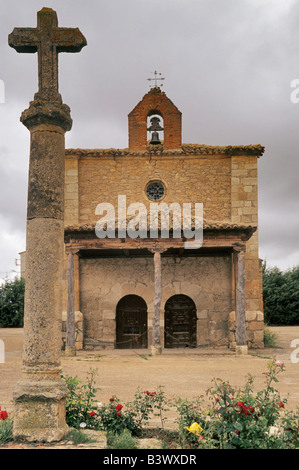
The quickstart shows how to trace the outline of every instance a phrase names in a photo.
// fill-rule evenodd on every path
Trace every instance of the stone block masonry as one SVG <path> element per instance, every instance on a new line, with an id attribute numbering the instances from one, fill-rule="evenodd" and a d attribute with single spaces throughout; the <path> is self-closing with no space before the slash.
<path id="1" fill-rule="evenodd" d="M 220 221 L 257 226 L 258 217 L 257 170 L 258 157 L 264 152 L 262 146 L 218 147 L 191 144 L 182 146 L 180 150 L 168 150 L 161 148 L 154 151 L 132 151 L 128 149 L 67 149 L 66 154 L 66 164 L 65 209 L 66 225 L 82 225 L 96 223 L 99 217 L 95 215 L 95 207 L 102 202 L 111 202 L 117 211 L 118 194 L 126 195 L 127 203 L 142 202 L 148 209 L 150 203 L 145 192 L 146 184 L 153 179 L 162 181 L 166 189 L 162 202 L 168 203 L 202 202 L 204 206 L 204 218 L 213 221 Z M 246 319 L 247 331 L 247 339 L 249 347 L 263 347 L 262 332 L 264 319 L 258 313 L 263 311 L 261 290 L 262 286 L 261 265 L 258 254 L 258 235 L 256 231 L 246 244 L 245 267 L 246 311 L 255 312 L 255 320 Z M 214 339 L 217 344 L 226 344 L 235 347 L 235 325 L 228 321 L 229 313 L 235 309 L 234 280 L 235 273 L 231 267 L 230 281 L 231 285 L 231 307 L 226 306 L 226 320 L 222 320 L 218 323 L 217 312 L 212 320 L 208 320 L 208 314 L 217 302 L 208 292 L 202 297 L 197 313 L 199 329 L 198 344 L 213 343 L 209 331 L 213 331 Z M 90 333 L 95 332 L 112 343 L 115 339 L 115 325 L 111 319 L 102 323 L 100 310 L 115 312 L 115 306 L 108 305 L 104 297 L 96 301 L 96 309 L 94 295 L 88 289 L 88 282 L 84 281 L 84 289 L 80 280 L 80 298 L 78 310 L 82 312 L 85 326 Z M 128 283 L 124 277 L 123 282 L 117 282 L 110 288 L 122 291 L 123 286 L 128 286 L 127 293 L 133 292 L 134 283 Z M 145 275 L 144 281 L 150 299 L 153 294 L 153 287 Z M 125 275 L 127 279 L 135 279 L 135 266 L 133 270 Z M 183 282 L 180 292 L 186 294 L 188 282 Z M 97 259 L 94 263 L 100 265 L 103 260 Z M 162 293 L 168 288 L 163 284 Z M 259 322 L 250 327 L 250 322 Z M 223 301 L 219 296 L 219 305 Z M 163 276 L 167 275 L 163 268 Z M 93 289 L 94 284 L 90 281 Z"/>

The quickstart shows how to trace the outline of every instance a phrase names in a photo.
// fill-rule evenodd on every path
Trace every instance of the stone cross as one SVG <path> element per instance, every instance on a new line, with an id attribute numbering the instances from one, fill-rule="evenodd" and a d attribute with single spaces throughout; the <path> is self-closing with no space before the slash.
<path id="1" fill-rule="evenodd" d="M 30 130 L 30 150 L 28 190 L 26 242 L 26 272 L 24 318 L 23 379 L 17 383 L 14 393 L 15 410 L 13 434 L 15 438 L 31 441 L 51 441 L 60 440 L 68 431 L 65 418 L 65 400 L 68 393 L 65 381 L 61 377 L 60 363 L 62 335 L 62 286 L 64 259 L 64 201 L 65 179 L 65 133 L 71 129 L 72 123 L 69 106 L 63 104 L 58 89 L 58 62 L 57 57 L 59 52 L 79 52 L 87 42 L 78 29 L 58 28 L 56 11 L 44 7 L 37 15 L 37 28 L 15 28 L 9 36 L 9 45 L 19 52 L 38 52 L 39 72 L 39 89 L 29 107 L 21 114 L 21 122 Z"/>
<path id="2" fill-rule="evenodd" d="M 8 38 L 9 45 L 21 53 L 38 53 L 38 66 L 39 90 L 35 97 L 37 99 L 56 101 L 62 101 L 58 91 L 58 53 L 63 52 L 79 52 L 87 43 L 85 38 L 78 28 L 59 28 L 57 16 L 56 12 L 49 8 L 43 8 L 37 15 L 37 28 L 15 28 Z"/>

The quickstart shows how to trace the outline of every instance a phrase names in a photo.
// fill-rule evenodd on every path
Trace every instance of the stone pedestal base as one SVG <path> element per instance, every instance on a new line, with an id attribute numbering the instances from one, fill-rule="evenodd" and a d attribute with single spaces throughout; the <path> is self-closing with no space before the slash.
<path id="1" fill-rule="evenodd" d="M 247 355 L 248 353 L 248 349 L 247 345 L 236 345 L 236 354 L 239 355 Z"/>
<path id="2" fill-rule="evenodd" d="M 151 352 L 152 356 L 154 356 L 161 355 L 162 353 L 162 346 L 151 346 Z"/>
<path id="3" fill-rule="evenodd" d="M 15 390 L 14 395 L 15 409 L 13 435 L 14 439 L 30 442 L 52 442 L 61 440 L 68 433 L 68 427 L 65 421 L 65 401 L 68 391 L 65 383 L 61 380 L 55 381 L 45 381 L 39 382 L 27 381 L 19 382 Z"/>

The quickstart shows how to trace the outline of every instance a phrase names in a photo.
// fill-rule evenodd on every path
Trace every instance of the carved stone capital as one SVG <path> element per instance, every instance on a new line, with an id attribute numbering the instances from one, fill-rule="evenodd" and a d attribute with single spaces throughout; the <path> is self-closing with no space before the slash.
<path id="1" fill-rule="evenodd" d="M 242 252 L 245 253 L 246 249 L 246 245 L 244 244 L 235 243 L 234 245 L 233 243 L 233 248 L 234 252 L 238 253 Z"/>
<path id="2" fill-rule="evenodd" d="M 156 246 L 152 248 L 148 248 L 149 251 L 154 254 L 156 253 L 160 253 L 161 254 L 167 251 L 168 248 L 161 247 L 157 246 Z"/>
<path id="3" fill-rule="evenodd" d="M 49 101 L 35 100 L 30 103 L 29 108 L 23 111 L 20 119 L 23 124 L 30 130 L 31 130 L 38 126 L 47 126 L 43 130 L 51 130 L 48 126 L 53 126 L 61 128 L 65 132 L 70 131 L 72 127 L 72 120 L 70 114 L 70 110 L 69 106 L 65 104 L 61 104 L 55 101 Z"/>

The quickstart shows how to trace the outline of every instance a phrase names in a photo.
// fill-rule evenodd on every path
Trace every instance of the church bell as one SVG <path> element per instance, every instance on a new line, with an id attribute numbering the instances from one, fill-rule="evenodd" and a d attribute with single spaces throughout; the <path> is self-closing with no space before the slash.
<path id="1" fill-rule="evenodd" d="M 161 141 L 159 139 L 159 133 L 155 131 L 152 134 L 152 135 L 151 139 L 150 144 L 153 145 L 161 144 Z"/>
<path id="2" fill-rule="evenodd" d="M 147 130 L 151 132 L 152 132 L 152 134 L 150 144 L 152 145 L 156 145 L 161 144 L 161 141 L 159 139 L 159 135 L 158 131 L 162 131 L 163 129 L 160 124 L 160 120 L 158 117 L 154 117 L 150 119 L 151 125 Z"/>

